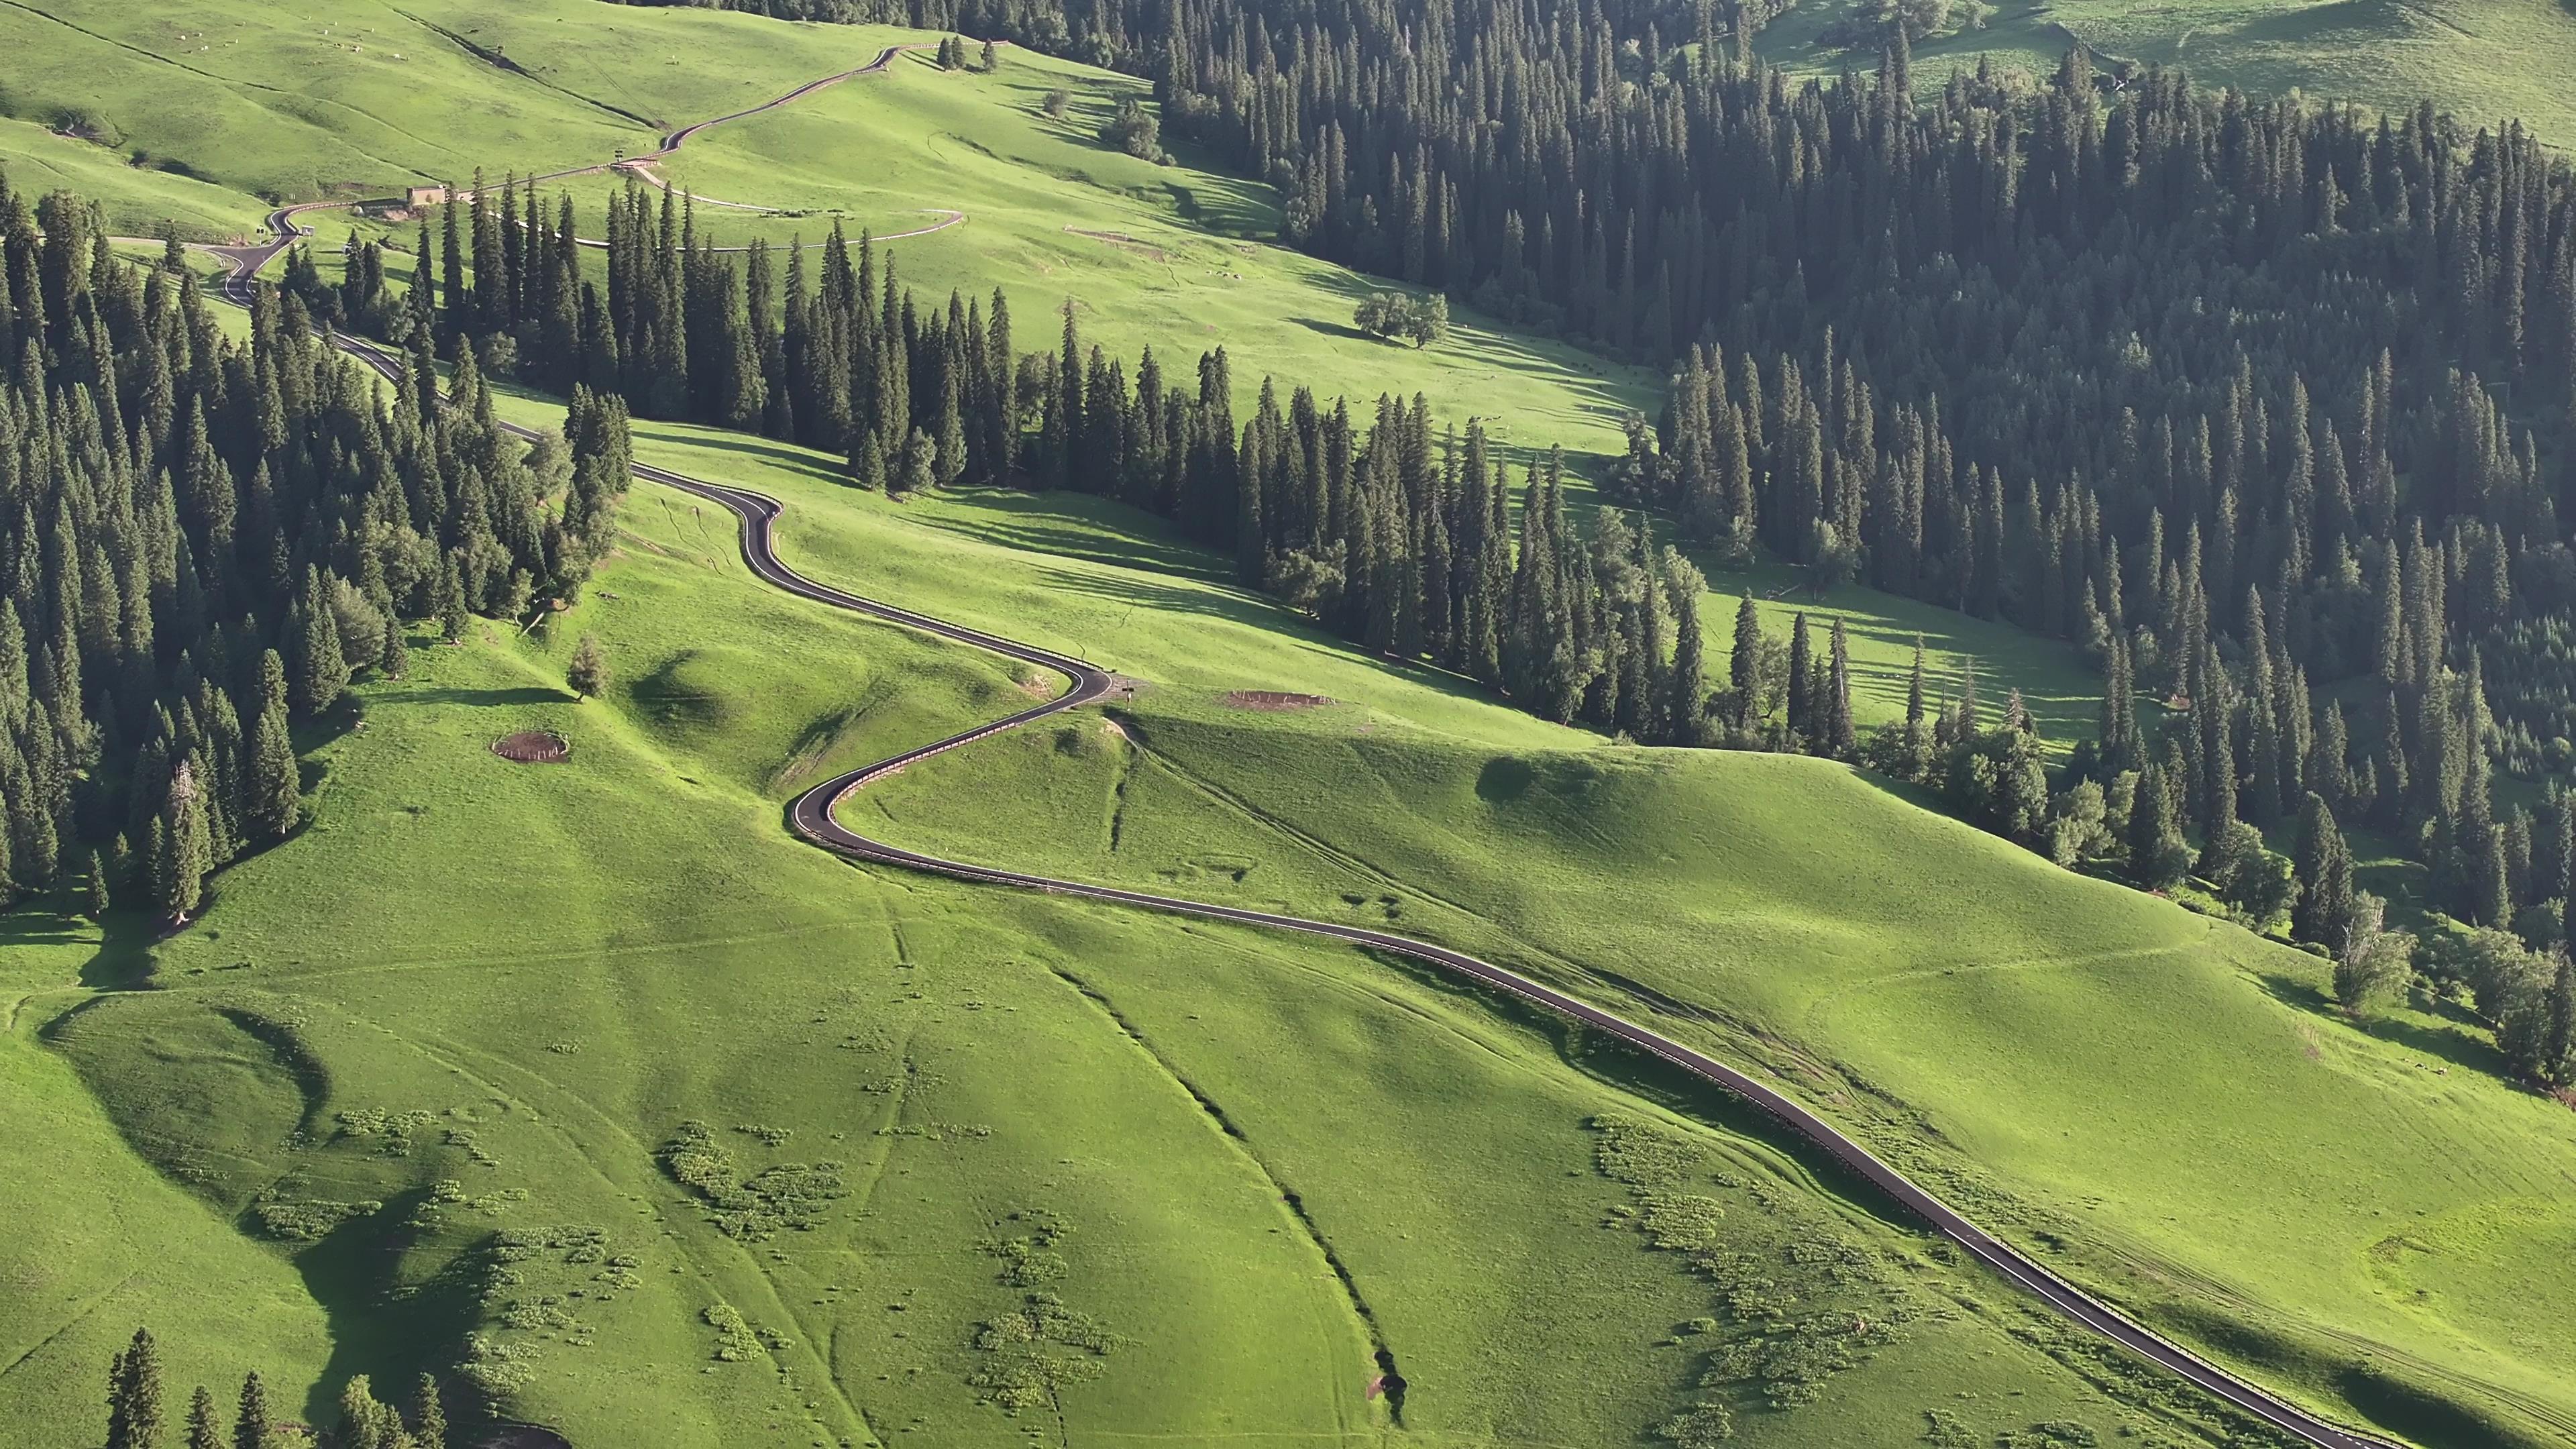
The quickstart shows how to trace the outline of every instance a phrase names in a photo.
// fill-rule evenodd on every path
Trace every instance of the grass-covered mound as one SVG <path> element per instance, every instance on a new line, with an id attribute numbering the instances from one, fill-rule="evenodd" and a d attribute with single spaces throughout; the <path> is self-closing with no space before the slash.
<path id="1" fill-rule="evenodd" d="M 97 1374 L 137 1321 L 152 1324 L 182 1385 L 260 1368 L 288 1405 L 320 1419 L 350 1372 L 390 1383 L 459 1362 L 513 1414 L 559 1426 L 578 1444 L 1018 1443 L 1135 1434 L 1203 1443 L 1253 1433 L 1336 1443 L 1645 1443 L 1682 1415 L 1727 1416 L 1746 1442 L 1823 1446 L 1913 1438 L 1934 1410 L 1983 1435 L 2049 1421 L 2201 1441 L 2209 1407 L 2138 1376 L 1805 1165 L 1727 1105 L 1536 1021 L 1330 946 L 848 867 L 787 837 L 778 802 L 813 775 L 1016 707 L 1042 686 L 992 659 L 800 603 L 754 583 L 735 560 L 729 520 L 683 496 L 639 486 L 621 545 L 574 609 L 525 639 L 484 623 L 461 648 L 418 643 L 409 679 L 362 685 L 359 712 L 306 741 L 311 821 L 298 837 L 215 878 L 212 910 L 167 942 L 45 919 L 0 951 L 12 993 L 8 1272 L 46 1291 L 0 1296 L 0 1438 L 69 1443 L 95 1416 Z M 1572 739 L 1498 705 L 1393 681 L 1384 694 L 1451 730 L 1543 747 Z M 1234 637 L 1344 694 L 1377 669 L 1341 650 L 1243 623 Z M 614 673 L 604 698 L 577 704 L 558 682 L 581 634 L 602 640 Z M 491 746 L 518 732 L 561 735 L 567 760 L 520 764 Z M 1174 606 L 1162 632 L 1186 641 L 1194 616 Z M 957 537 L 893 518 L 937 550 Z M 1025 830 L 1041 801 L 1002 807 Z"/>
<path id="2" fill-rule="evenodd" d="M 2439 1426 L 2341 1370 L 2346 1334 L 2370 1343 L 2386 1374 L 2483 1412 L 2516 1403 L 2546 1422 L 2565 1369 L 2560 1349 L 2516 1327 L 2537 1299 L 2565 1306 L 2566 1280 L 2513 1276 L 2565 1227 L 2534 1185 L 2576 1162 L 2566 1114 L 2498 1084 L 2483 1050 L 2441 1021 L 2401 1015 L 2358 1030 L 2326 1010 L 2323 964 L 2114 886 L 2073 878 L 1838 767 L 1794 759 L 1600 750 L 1585 737 L 1493 711 L 1444 680 L 1368 660 L 1278 625 L 1279 611 L 1189 570 L 1186 550 L 1112 510 L 985 494 L 889 503 L 774 459 L 743 477 L 788 498 L 787 556 L 815 573 L 1084 653 L 1145 681 L 1118 735 L 1070 721 L 911 771 L 853 802 L 853 821 L 908 843 L 1028 868 L 1401 927 L 1457 942 L 1633 1005 L 1736 1056 L 1763 1061 L 1975 1210 L 2215 1352 L 2406 1425 Z M 648 428 L 642 451 L 678 466 L 724 448 Z M 1244 709 L 1236 692 L 1293 690 L 1334 702 L 1300 709 Z M 1009 543 L 1044 543 L 1058 559 L 1017 555 Z M 2392 1185 L 2389 1160 L 2422 1165 Z"/>
<path id="3" fill-rule="evenodd" d="M 1002 743 L 975 766 L 917 770 L 852 804 L 853 823 L 908 844 L 1034 869 L 1402 929 L 1456 943 L 1649 1015 L 1666 1031 L 1763 1066 L 1977 1216 L 2214 1352 L 2377 1414 L 2388 1407 L 2343 1378 L 2365 1352 L 2395 1377 L 2483 1413 L 2524 1404 L 2542 1424 L 2566 1415 L 2567 1347 L 2529 1328 L 2576 1305 L 2553 1248 L 2575 1224 L 2549 1184 L 2576 1170 L 2576 1125 L 2561 1107 L 2500 1084 L 2489 1052 L 2465 1031 L 2405 1012 L 2358 1029 L 2327 1009 L 2324 963 L 2126 890 L 2060 873 L 2035 856 L 1939 818 L 1842 767 L 1788 758 L 1629 751 L 1507 751 L 1429 735 L 1361 705 L 1282 715 L 1234 710 L 1203 687 L 1177 686 L 1124 707 L 1122 737 L 1076 753 L 1037 739 Z M 1048 801 L 1057 830 L 989 832 L 977 799 L 1028 792 Z"/>

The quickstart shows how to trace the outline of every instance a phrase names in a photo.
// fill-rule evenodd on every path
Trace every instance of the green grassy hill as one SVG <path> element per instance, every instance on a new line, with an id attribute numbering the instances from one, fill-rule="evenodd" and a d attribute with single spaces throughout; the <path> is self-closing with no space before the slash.
<path id="1" fill-rule="evenodd" d="M 2067 1331 L 1718 1099 L 1552 1023 L 1356 952 L 841 865 L 786 838 L 778 805 L 804 781 L 1019 705 L 1047 681 L 762 590 L 734 562 L 729 519 L 679 494 L 639 488 L 621 554 L 543 634 L 416 650 L 412 679 L 363 686 L 364 724 L 305 740 L 315 787 L 305 833 L 218 878 L 215 909 L 169 943 L 25 912 L 0 936 L 2 1220 L 0 1440 L 79 1443 L 110 1351 L 150 1321 L 183 1384 L 258 1367 L 321 1414 L 343 1377 L 466 1359 L 509 1409 L 593 1444 L 1022 1443 L 1282 1435 L 1339 1443 L 1643 1444 L 1696 1401 L 1727 1405 L 1747 1443 L 1980 1442 L 2053 1421 L 2150 1444 L 2220 1441 L 2212 1408 Z M 1146 686 L 1113 729 L 1087 714 L 916 769 L 853 807 L 890 834 L 978 857 L 1386 923 L 1494 953 L 1767 1068 L 2013 1238 L 2217 1356 L 2433 1443 L 2544 1442 L 2571 1432 L 2570 1119 L 2496 1084 L 2467 1032 L 2403 1013 L 2358 1030 L 2324 1011 L 2316 962 L 2040 863 L 1831 765 L 1620 750 L 1329 640 L 1144 519 L 1091 501 L 968 492 L 898 503 L 844 488 L 830 462 L 776 444 L 649 424 L 641 456 L 785 497 L 784 551 L 818 576 L 1105 661 Z M 582 164 L 868 58 L 896 33 L 564 1 L 119 9 L 83 1 L 0 13 L 17 53 L 0 158 L 103 197 L 120 232 L 171 214 L 205 235 L 245 230 L 268 198 L 384 194 L 412 180 Z M 1182 357 L 1222 340 L 1238 370 L 1504 418 L 1510 442 L 1606 450 L 1650 379 L 1477 321 L 1421 353 L 1348 335 L 1361 278 L 1267 244 L 1267 201 L 1234 179 L 1109 153 L 1089 131 L 1134 81 L 1016 54 L 992 77 L 899 67 L 693 145 L 665 174 L 704 194 L 810 213 L 703 220 L 727 242 L 963 209 L 967 223 L 895 248 L 915 285 L 1013 289 L 1025 348 L 1052 337 L 1045 294 L 1079 293 L 1095 340 Z M 2090 680 L 2069 648 L 1849 589 L 1864 723 L 1896 713 L 1912 636 L 2024 689 L 2061 740 L 2090 723 Z M 604 639 L 618 678 L 607 700 L 576 705 L 558 683 L 580 633 Z M 571 739 L 569 764 L 511 765 L 487 746 L 531 727 Z M 1229 707 L 1233 690 L 1294 691 L 1335 703 L 1273 714 Z"/>
<path id="2" fill-rule="evenodd" d="M 1820 1446 L 1914 1438 L 1934 1410 L 1984 1435 L 2050 1421 L 2171 1443 L 2212 1442 L 2210 1408 L 2122 1367 L 1787 1150 L 1730 1105 L 1537 1021 L 1339 948 L 843 866 L 784 835 L 777 801 L 818 773 L 1009 708 L 1032 686 L 989 659 L 784 599 L 738 568 L 726 520 L 681 495 L 639 488 L 622 545 L 576 610 L 527 640 L 484 625 L 463 648 L 419 647 L 413 678 L 362 687 L 363 725 L 305 741 L 319 779 L 303 834 L 217 878 L 214 909 L 143 962 L 132 924 L 54 922 L 4 952 L 14 996 L 12 1142 L 79 1165 L 96 1192 L 13 1198 L 12 1271 L 63 1287 L 0 1300 L 0 1421 L 10 1442 L 78 1443 L 108 1351 L 141 1320 L 166 1338 L 181 1383 L 259 1368 L 319 1413 L 346 1372 L 392 1377 L 464 1353 L 510 1409 L 594 1444 L 1027 1443 L 1139 1434 L 1203 1443 L 1245 1433 L 1334 1442 L 1638 1444 L 1695 1400 L 1731 1404 L 1746 1442 Z M 1386 709 L 1456 736 L 1562 748 L 1579 738 L 1247 621 L 1210 641 L 1190 608 L 1169 606 L 1162 631 L 1205 663 L 1266 637 L 1278 663 L 1355 692 L 1375 673 Z M 555 682 L 579 633 L 604 639 L 618 679 L 605 700 L 577 705 Z M 490 742 L 541 727 L 572 742 L 566 764 L 510 764 Z M 898 518 L 957 570 L 999 547 Z M 1113 745 L 1091 715 L 1039 739 L 1076 760 Z M 1700 1389 L 1710 1363 L 1732 1353 L 1769 1377 Z M 1383 1347 L 1406 1384 L 1400 1408 L 1372 1390 Z"/>
<path id="3" fill-rule="evenodd" d="M 2350 102 L 2374 109 L 2407 111 L 2427 97 L 2472 125 L 2521 120 L 2558 145 L 2576 144 L 2576 100 L 2561 82 L 2576 69 L 2576 12 L 2559 0 L 2192 0 L 2148 6 L 2105 0 L 2011 0 L 1979 5 L 1959 0 L 1944 32 L 1914 46 L 1917 81 L 1937 87 L 1955 66 L 1973 70 L 1981 58 L 2043 77 L 2054 70 L 2072 42 L 2084 42 L 2105 63 L 2127 61 L 2184 67 L 2201 85 L 2233 85 L 2262 97 L 2298 93 L 2312 100 Z M 1828 41 L 1867 6 L 1860 0 L 1807 0 L 1765 30 L 1755 48 L 1768 60 L 1795 70 L 1826 74 L 1875 63 L 1875 42 L 1862 54 Z M 1962 28 L 1973 8 L 1982 23 Z"/>
<path id="4" fill-rule="evenodd" d="M 1636 1006 L 1736 1057 L 1752 1056 L 2041 1250 L 2213 1350 L 2380 1414 L 2401 1394 L 2348 1378 L 2352 1339 L 2411 1391 L 2547 1425 L 2570 1422 L 2565 1348 L 2525 1325 L 2576 1305 L 2576 1280 L 2518 1269 L 2569 1227 L 2552 1187 L 2576 1171 L 2576 1136 L 2561 1110 L 2498 1085 L 2487 1049 L 2450 1022 L 2402 1013 L 2359 1030 L 2327 1011 L 2322 963 L 2123 889 L 2062 874 L 2027 853 L 1934 817 L 1841 767 L 1794 759 L 1600 750 L 1576 736 L 1466 708 L 1440 683 L 1242 624 L 1262 606 L 1216 586 L 1174 587 L 1168 541 L 1148 529 L 1122 543 L 1113 516 L 968 496 L 898 506 L 767 465 L 733 472 L 792 501 L 784 547 L 811 569 L 976 622 L 1045 618 L 1036 633 L 1148 680 L 1121 741 L 1045 733 L 999 743 L 978 760 L 928 764 L 854 802 L 855 821 L 905 842 L 1035 869 L 1423 931 Z M 1091 556 L 1027 582 L 980 537 L 937 561 L 956 514 L 1011 507 L 1024 538 L 1079 533 Z M 1285 688 L 1327 696 L 1333 705 L 1277 714 L 1229 707 L 1231 691 Z M 687 467 L 688 443 L 659 434 L 647 452 Z M 2420 1405 L 2398 1421 L 2437 1430 L 2445 1409 Z M 2399 1185 L 2385 1181 L 2390 1159 L 2418 1165 Z M 1025 800 L 1056 828 L 1027 829 Z M 1043 588 L 1052 608 L 1019 612 Z"/>

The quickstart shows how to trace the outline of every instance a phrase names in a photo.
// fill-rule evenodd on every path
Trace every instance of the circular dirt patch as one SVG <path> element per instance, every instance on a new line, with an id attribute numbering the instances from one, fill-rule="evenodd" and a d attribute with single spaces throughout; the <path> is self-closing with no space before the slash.
<path id="1" fill-rule="evenodd" d="M 492 751 L 504 759 L 520 763 L 559 763 L 569 759 L 569 743 L 564 737 L 551 731 L 531 730 L 517 732 L 497 740 L 491 746 Z"/>
<path id="2" fill-rule="evenodd" d="M 1265 690 L 1235 690 L 1224 696 L 1224 703 L 1231 707 L 1258 710 L 1293 710 L 1332 705 L 1337 702 L 1330 698 L 1317 695 Z"/>

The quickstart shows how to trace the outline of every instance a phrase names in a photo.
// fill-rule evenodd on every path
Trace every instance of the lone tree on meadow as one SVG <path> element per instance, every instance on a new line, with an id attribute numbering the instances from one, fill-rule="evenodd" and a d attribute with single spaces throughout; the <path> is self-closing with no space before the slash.
<path id="1" fill-rule="evenodd" d="M 1396 293 L 1374 293 L 1355 307 L 1353 326 L 1372 336 L 1388 340 L 1403 337 L 1419 348 L 1444 340 L 1450 331 L 1446 296 L 1434 293 L 1419 298 Z"/>
<path id="2" fill-rule="evenodd" d="M 594 635 L 583 634 L 578 642 L 568 668 L 567 682 L 577 695 L 585 699 L 596 697 L 603 692 L 609 681 L 609 669 L 604 651 Z"/>

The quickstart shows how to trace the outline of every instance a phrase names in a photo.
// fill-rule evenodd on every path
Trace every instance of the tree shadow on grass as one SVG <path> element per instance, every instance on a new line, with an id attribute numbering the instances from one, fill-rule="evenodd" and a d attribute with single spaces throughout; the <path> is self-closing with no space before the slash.
<path id="1" fill-rule="evenodd" d="M 148 984 L 158 968 L 152 948 L 157 942 L 156 921 L 132 910 L 111 910 L 102 924 L 99 946 L 80 971 L 82 985 L 98 990 L 137 990 Z"/>
<path id="2" fill-rule="evenodd" d="M 1853 776 L 1868 785 L 1906 804 L 1955 821 L 1956 817 L 1937 794 L 1929 788 L 1882 774 L 1874 770 L 1853 766 Z"/>
<path id="3" fill-rule="evenodd" d="M 519 707 L 542 704 L 572 703 L 577 697 L 568 690 L 538 686 L 480 689 L 443 686 L 424 686 L 395 693 L 379 693 L 373 697 L 376 703 L 389 706 L 424 705 L 504 706 Z"/>
<path id="4" fill-rule="evenodd" d="M 1106 536 L 1078 515 L 1060 509 L 1040 495 L 989 495 L 976 499 L 977 513 L 963 517 L 922 519 L 928 527 L 1036 553 L 1211 582 L 1230 582 L 1231 570 L 1220 566 L 1213 555 L 1179 541 L 1156 539 L 1121 530 Z"/>
<path id="5" fill-rule="evenodd" d="M 1098 575 L 1059 569 L 1040 569 L 1048 591 L 1081 595 L 1156 611 L 1196 614 L 1258 629 L 1283 642 L 1361 665 L 1453 698 L 1500 706 L 1506 702 L 1471 680 L 1420 661 L 1407 661 L 1372 653 L 1330 634 L 1285 606 L 1239 590 L 1181 588 L 1134 575 Z"/>
<path id="6" fill-rule="evenodd" d="M 740 433 L 704 431 L 683 433 L 640 422 L 635 429 L 639 442 L 660 443 L 751 455 L 808 479 L 846 488 L 856 486 L 850 474 L 821 460 L 809 450 Z"/>
<path id="7" fill-rule="evenodd" d="M 416 1188 L 392 1196 L 378 1211 L 351 1219 L 293 1256 L 310 1297 L 325 1311 L 332 1348 L 323 1372 L 308 1391 L 303 1412 L 316 1425 L 337 1421 L 339 1388 L 354 1374 L 370 1374 L 378 1398 L 410 1408 L 414 1388 L 421 1374 L 452 1375 L 460 1346 L 481 1321 L 478 1251 L 460 1252 L 425 1283 L 406 1284 L 400 1269 L 417 1235 L 406 1225 L 428 1198 L 428 1189 Z M 246 1235 L 257 1236 L 253 1223 L 239 1224 Z"/>
<path id="8" fill-rule="evenodd" d="M 1311 331 L 1333 338 L 1377 344 L 1380 340 L 1353 326 L 1328 320 L 1308 317 L 1293 317 L 1288 320 Z"/>
<path id="9" fill-rule="evenodd" d="M 2439 1027 L 2408 1018 L 2379 1015 L 2348 1016 L 2324 991 L 2312 983 L 2276 973 L 2257 973 L 2257 980 L 2274 999 L 2309 1014 L 2330 1019 L 2363 1034 L 2452 1067 L 2510 1081 L 2509 1064 L 2473 1020 L 2452 1003 L 2437 1003 L 2433 1010 L 2445 1020 Z"/>

